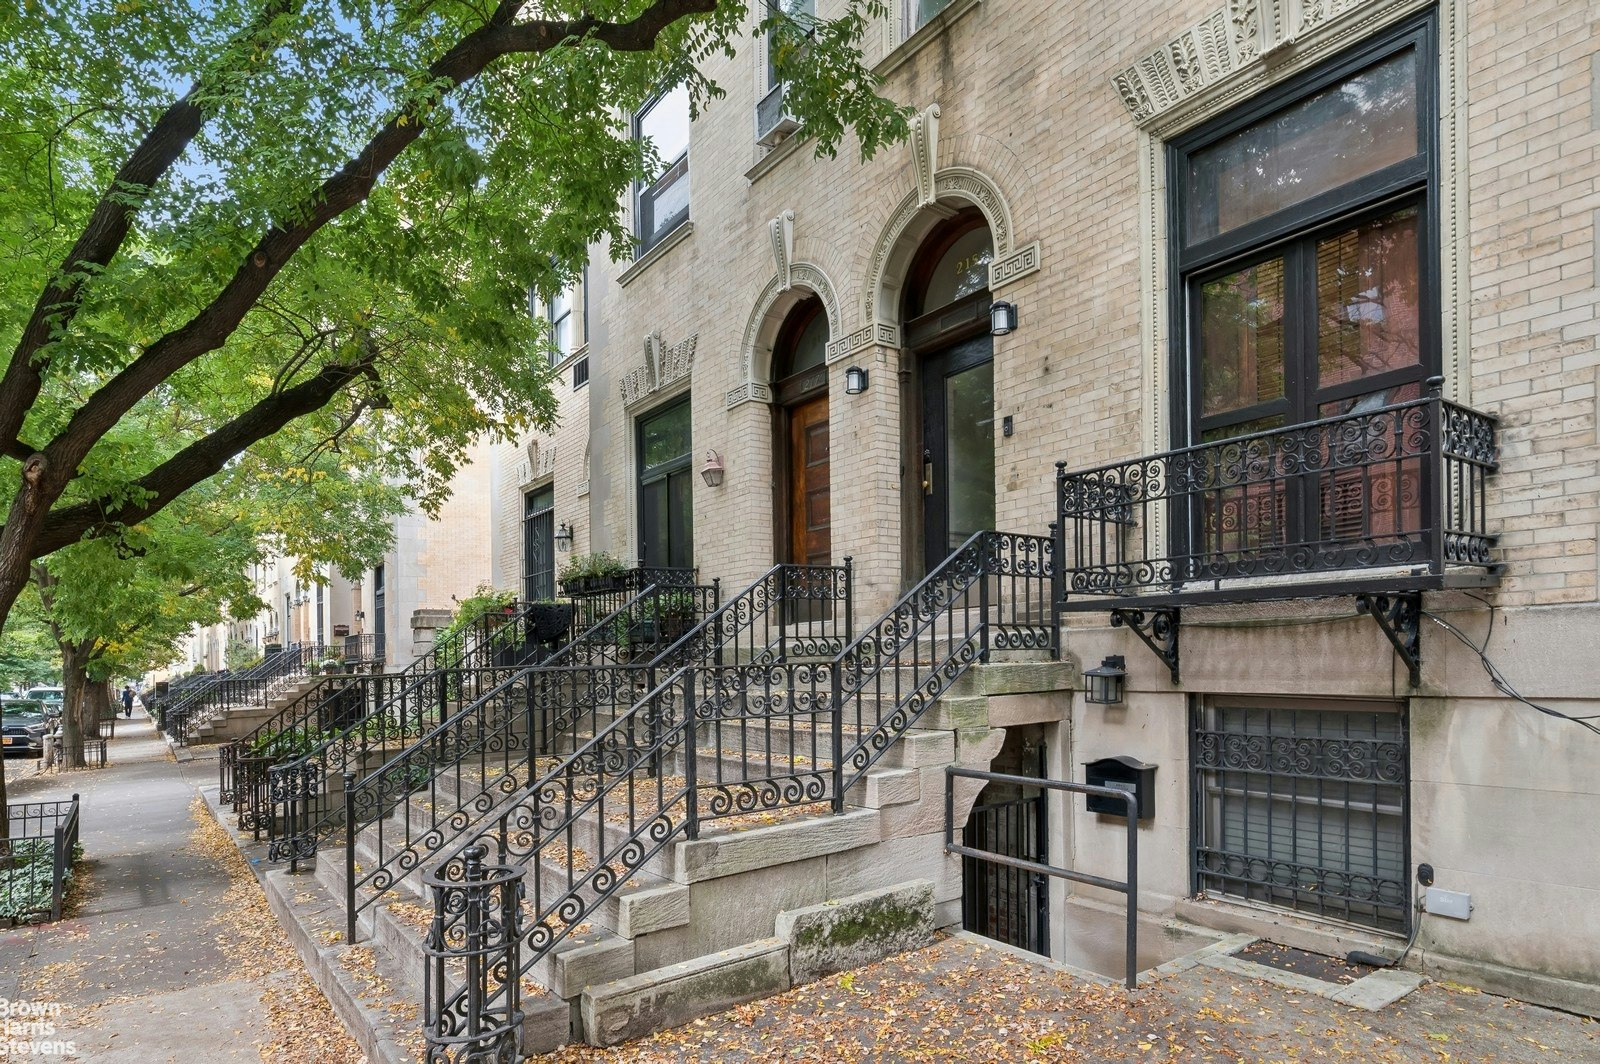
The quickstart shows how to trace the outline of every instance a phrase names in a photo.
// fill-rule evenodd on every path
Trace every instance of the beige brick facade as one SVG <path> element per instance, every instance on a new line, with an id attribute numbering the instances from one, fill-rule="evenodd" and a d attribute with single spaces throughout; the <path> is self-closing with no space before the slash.
<path id="1" fill-rule="evenodd" d="M 1592 11 L 1561 0 L 1446 0 L 1442 8 L 1404 0 L 1292 0 L 1274 29 L 1251 0 L 1061 4 L 962 1 L 889 59 L 885 93 L 920 112 L 939 107 L 933 174 L 941 208 L 981 205 L 1001 251 L 1038 244 L 1037 267 L 996 291 L 1021 309 L 1019 330 L 994 340 L 997 526 L 1042 536 L 1054 517 L 1054 462 L 1081 468 L 1167 448 L 1165 140 L 1404 18 L 1431 10 L 1438 24 L 1440 333 L 1447 393 L 1500 419 L 1501 471 L 1490 481 L 1490 523 L 1506 573 L 1487 598 L 1503 611 L 1488 653 L 1527 696 L 1575 713 L 1599 713 L 1600 444 L 1596 444 L 1600 70 Z M 768 222 L 793 211 L 792 269 L 817 279 L 840 339 L 863 336 L 829 364 L 833 559 L 855 558 L 858 617 L 873 616 L 921 572 L 918 544 L 905 519 L 920 476 L 904 423 L 915 402 L 894 308 L 911 253 L 939 210 L 915 210 L 919 166 L 911 143 L 860 165 L 847 145 L 835 161 L 783 146 L 770 156 L 754 142 L 752 111 L 765 86 L 757 47 L 707 71 L 727 92 L 693 124 L 691 233 L 641 267 L 594 250 L 587 288 L 589 386 L 575 391 L 564 373 L 559 428 L 533 442 L 555 449 L 556 520 L 575 526 L 575 552 L 607 548 L 631 562 L 637 554 L 634 433 L 639 414 L 690 388 L 696 466 L 714 449 L 727 466 L 720 488 L 694 481 L 695 563 L 736 588 L 778 560 L 773 411 L 758 395 L 769 380 L 774 324 L 808 289 L 773 295 L 778 268 Z M 1089 613 L 1068 636 L 1068 650 L 1090 665 L 1111 651 L 1128 657 L 1131 691 L 1126 709 L 1100 713 L 1080 704 L 1055 738 L 1055 770 L 1077 776 L 1082 760 L 1119 752 L 1162 763 L 1162 820 L 1147 833 L 1152 873 L 1145 904 L 1169 908 L 1188 893 L 1190 699 L 1219 693 L 1407 700 L 1412 729 L 1411 862 L 1432 862 L 1444 887 L 1472 891 L 1481 908 L 1465 924 L 1423 916 L 1417 955 L 1492 984 L 1501 965 L 1535 981 L 1502 985 L 1592 1011 L 1600 1006 L 1600 852 L 1591 827 L 1600 816 L 1596 737 L 1507 700 L 1485 682 L 1476 658 L 1425 621 L 1423 686 L 1413 692 L 1382 636 L 1366 618 L 1285 627 L 1283 611 L 1197 613 L 1179 689 L 1134 639 Z M 1251 30 L 1272 53 L 1203 72 L 1139 118 L 1113 79 L 1206 20 Z M 518 584 L 522 493 L 541 478 L 520 472 L 529 440 L 494 453 L 494 583 Z M 1117 829 L 1079 813 L 1058 828 L 1062 859 L 1107 875 L 1118 871 Z M 652 334 L 666 350 L 694 338 L 691 377 L 625 405 L 622 379 L 645 366 Z M 1489 616 L 1476 601 L 1444 593 L 1426 601 L 1481 639 Z M 851 364 L 870 370 L 866 394 L 846 396 L 842 372 Z M 897 36 L 887 28 L 868 43 L 881 56 Z"/>

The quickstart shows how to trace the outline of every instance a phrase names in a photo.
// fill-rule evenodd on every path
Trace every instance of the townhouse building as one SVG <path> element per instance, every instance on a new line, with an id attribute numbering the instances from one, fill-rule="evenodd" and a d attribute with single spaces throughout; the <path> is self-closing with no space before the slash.
<path id="1" fill-rule="evenodd" d="M 496 450 L 487 475 L 492 581 L 532 599 L 556 597 L 563 553 L 611 552 L 631 565 L 683 568 L 737 588 L 777 563 L 853 565 L 856 616 L 875 617 L 982 529 L 1047 537 L 1063 653 L 1119 690 L 1056 692 L 1008 736 L 996 766 L 1081 781 L 1087 764 L 1118 756 L 1148 772 L 1151 811 L 1139 822 L 1142 909 L 1336 951 L 1378 944 L 1428 972 L 1600 1015 L 1600 735 L 1585 729 L 1600 712 L 1600 450 L 1596 438 L 1600 63 L 1591 12 L 1561 0 L 1227 0 L 1059 5 L 1013 0 L 919 0 L 893 6 L 865 43 L 887 95 L 914 110 L 911 139 L 871 160 L 814 158 L 755 37 L 735 58 L 712 57 L 706 72 L 727 92 L 692 120 L 681 90 L 658 97 L 632 119 L 664 166 L 627 204 L 638 246 L 620 260 L 596 246 L 580 284 L 534 303 L 555 330 L 560 426 Z M 1122 820 L 1060 796 L 1040 801 L 1034 857 L 1108 878 L 1122 874 Z M 1048 953 L 1069 934 L 1065 885 L 974 883 L 961 890 L 1037 892 L 1011 902 L 1039 915 L 996 934 Z"/>

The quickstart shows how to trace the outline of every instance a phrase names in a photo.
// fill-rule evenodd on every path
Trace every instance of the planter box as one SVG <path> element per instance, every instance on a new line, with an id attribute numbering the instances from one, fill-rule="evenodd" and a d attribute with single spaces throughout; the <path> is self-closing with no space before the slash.
<path id="1" fill-rule="evenodd" d="M 563 593 L 570 596 L 590 596 L 625 589 L 626 576 L 622 573 L 608 575 L 576 577 L 562 582 Z"/>

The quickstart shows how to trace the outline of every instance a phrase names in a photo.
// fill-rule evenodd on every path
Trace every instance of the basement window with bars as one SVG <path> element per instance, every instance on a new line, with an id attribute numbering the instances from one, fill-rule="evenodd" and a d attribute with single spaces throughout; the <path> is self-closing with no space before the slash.
<path id="1" fill-rule="evenodd" d="M 1194 887 L 1197 893 L 1238 898 L 1399 934 L 1410 931 L 1408 886 L 1409 786 L 1407 724 L 1403 705 L 1381 702 L 1209 697 L 1196 709 L 1192 739 L 1194 818 Z"/>

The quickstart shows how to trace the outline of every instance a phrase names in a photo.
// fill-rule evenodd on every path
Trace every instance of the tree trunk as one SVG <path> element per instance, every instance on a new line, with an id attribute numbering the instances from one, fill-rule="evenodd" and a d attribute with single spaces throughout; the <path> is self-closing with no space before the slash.
<path id="1" fill-rule="evenodd" d="M 84 768 L 84 731 L 85 708 L 93 703 L 86 668 L 90 649 L 84 644 L 62 643 L 64 683 L 64 702 L 62 720 L 61 764 L 63 768 Z"/>

